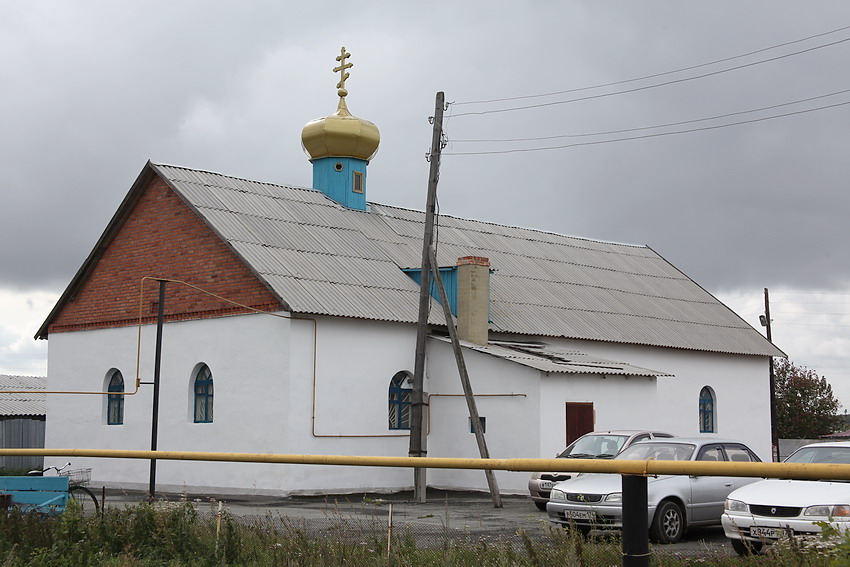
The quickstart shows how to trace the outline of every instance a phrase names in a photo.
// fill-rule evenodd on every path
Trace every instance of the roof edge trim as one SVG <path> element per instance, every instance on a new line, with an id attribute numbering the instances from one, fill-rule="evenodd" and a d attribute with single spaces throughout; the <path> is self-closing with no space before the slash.
<path id="1" fill-rule="evenodd" d="M 112 241 L 125 220 L 140 197 L 143 190 L 151 178 L 159 173 L 153 169 L 153 163 L 148 160 L 95 245 L 62 294 L 35 335 L 36 340 L 48 338 L 48 328 L 59 313 L 79 289 Z"/>

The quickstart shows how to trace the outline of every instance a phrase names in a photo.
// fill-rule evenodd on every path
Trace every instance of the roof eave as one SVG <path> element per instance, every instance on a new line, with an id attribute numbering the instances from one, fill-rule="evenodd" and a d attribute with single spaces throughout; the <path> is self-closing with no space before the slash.
<path id="1" fill-rule="evenodd" d="M 148 160 L 114 215 L 86 259 L 78 270 L 41 326 L 34 337 L 36 339 L 47 339 L 49 327 L 67 303 L 73 298 L 114 238 L 128 216 L 152 177 L 159 174 L 152 169 L 152 162 Z"/>

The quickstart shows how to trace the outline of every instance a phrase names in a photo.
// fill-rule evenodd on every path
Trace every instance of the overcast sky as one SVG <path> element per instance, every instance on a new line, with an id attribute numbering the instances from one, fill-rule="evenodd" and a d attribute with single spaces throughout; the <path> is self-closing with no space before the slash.
<path id="1" fill-rule="evenodd" d="M 423 210 L 435 92 L 444 91 L 449 102 L 439 195 L 441 213 L 604 240 L 648 245 L 757 327 L 765 287 L 771 290 L 774 340 L 793 360 L 826 376 L 846 407 L 850 407 L 850 190 L 850 92 L 824 97 L 850 88 L 850 4 L 845 1 L 614 1 L 508 2 L 359 2 L 155 1 L 138 2 L 0 0 L 0 160 L 3 202 L 0 213 L 0 373 L 45 374 L 47 344 L 31 340 L 52 305 L 82 263 L 147 160 L 289 185 L 310 186 L 312 169 L 300 147 L 300 131 L 307 121 L 333 113 L 337 102 L 334 60 L 343 44 L 352 55 L 347 104 L 352 113 L 378 125 L 382 146 L 369 168 L 368 200 Z M 548 138 L 534 141 L 463 142 L 467 140 Z M 457 155 L 506 150 L 513 153 Z"/>

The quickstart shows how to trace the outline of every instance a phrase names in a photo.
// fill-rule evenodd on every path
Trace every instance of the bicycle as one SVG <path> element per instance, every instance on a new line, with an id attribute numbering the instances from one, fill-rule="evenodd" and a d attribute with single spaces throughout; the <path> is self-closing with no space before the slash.
<path id="1" fill-rule="evenodd" d="M 90 482 L 92 468 L 69 469 L 71 463 L 69 462 L 60 467 L 54 466 L 28 471 L 27 476 L 45 476 L 44 473 L 53 470 L 56 476 L 63 476 L 68 477 L 68 497 L 76 502 L 83 513 L 91 512 L 97 513 L 99 509 L 99 504 L 97 499 L 93 492 L 85 486 Z"/>

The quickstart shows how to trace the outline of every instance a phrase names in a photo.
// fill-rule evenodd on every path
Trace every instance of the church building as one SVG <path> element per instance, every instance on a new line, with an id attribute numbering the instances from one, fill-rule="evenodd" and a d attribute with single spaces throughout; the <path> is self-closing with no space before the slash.
<path id="1" fill-rule="evenodd" d="M 148 162 L 36 336 L 49 341 L 48 389 L 92 394 L 47 394 L 46 448 L 150 449 L 157 316 L 163 313 L 158 414 L 158 450 L 217 452 L 408 456 L 413 375 L 425 213 L 369 201 L 367 170 L 380 142 L 377 126 L 348 112 L 345 85 L 348 52 L 340 55 L 337 112 L 305 125 L 301 139 L 313 165 L 313 187 L 286 186 L 191 168 Z M 685 436 L 713 435 L 739 439 L 770 460 L 769 357 L 784 354 L 717 299 L 647 246 L 616 244 L 440 214 L 437 255 L 491 458 L 552 457 L 576 436 L 591 430 L 648 428 Z M 285 495 L 407 490 L 414 484 L 410 469 L 163 461 L 157 463 L 158 490 Z M 478 452 L 441 305 L 432 298 L 424 382 L 428 457 L 478 457 Z M 79 459 L 73 465 L 92 467 L 93 484 L 147 489 L 150 463 L 137 459 Z M 487 490 L 483 471 L 429 470 L 428 487 Z M 525 493 L 529 473 L 496 472 L 499 488 L 506 493 Z"/>

